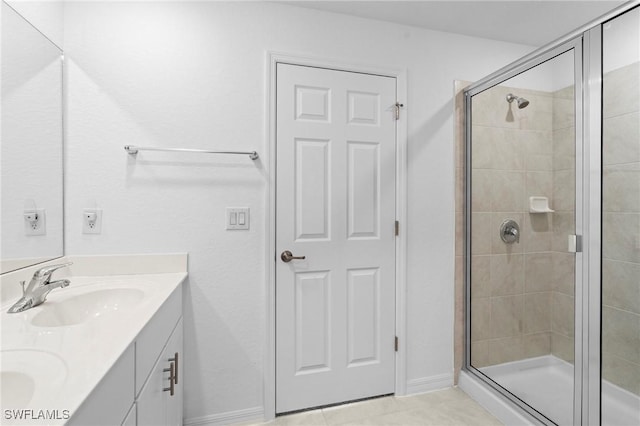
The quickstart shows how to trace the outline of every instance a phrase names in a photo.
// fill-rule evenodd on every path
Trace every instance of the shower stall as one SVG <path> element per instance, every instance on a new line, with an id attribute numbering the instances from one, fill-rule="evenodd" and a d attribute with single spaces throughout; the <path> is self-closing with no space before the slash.
<path id="1" fill-rule="evenodd" d="M 586 425 L 640 425 L 640 5 L 633 1 L 560 40 L 469 86 L 465 91 L 466 165 L 465 234 L 466 344 L 461 386 L 502 418 L 515 423 L 525 420 L 533 424 Z"/>

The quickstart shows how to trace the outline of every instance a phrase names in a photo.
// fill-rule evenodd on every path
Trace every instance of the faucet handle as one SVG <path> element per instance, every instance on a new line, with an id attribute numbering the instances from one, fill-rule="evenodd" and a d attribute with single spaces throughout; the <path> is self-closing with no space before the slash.
<path id="1" fill-rule="evenodd" d="M 22 290 L 22 296 L 24 297 L 26 292 L 25 289 L 25 280 L 21 280 L 20 283 Z"/>
<path id="2" fill-rule="evenodd" d="M 47 277 L 47 278 L 51 276 L 53 272 L 64 267 L 65 267 L 69 266 L 73 264 L 73 262 L 69 262 L 67 263 L 54 265 L 46 267 L 44 267 L 38 270 L 34 273 L 34 276 L 41 278 Z"/>

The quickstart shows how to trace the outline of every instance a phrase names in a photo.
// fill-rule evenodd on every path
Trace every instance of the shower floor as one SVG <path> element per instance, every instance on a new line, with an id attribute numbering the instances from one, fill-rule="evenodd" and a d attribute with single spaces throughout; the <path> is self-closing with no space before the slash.
<path id="1" fill-rule="evenodd" d="M 541 357 L 533 358 L 481 368 L 479 370 L 521 399 L 539 411 L 559 425 L 573 425 L 573 376 L 574 370 L 572 365 L 552 355 L 547 355 Z M 604 381 L 602 385 L 602 426 L 635 426 L 640 425 L 640 397 L 608 382 Z"/>

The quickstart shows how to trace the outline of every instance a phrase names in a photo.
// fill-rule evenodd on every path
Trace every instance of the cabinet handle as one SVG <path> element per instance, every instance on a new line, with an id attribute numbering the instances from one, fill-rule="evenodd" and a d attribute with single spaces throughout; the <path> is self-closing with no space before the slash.
<path id="1" fill-rule="evenodd" d="M 162 370 L 165 372 L 170 372 L 169 380 L 171 385 L 167 388 L 163 388 L 163 391 L 169 391 L 171 396 L 175 395 L 174 394 L 174 390 L 175 370 L 175 366 L 173 362 L 171 362 L 170 367 L 171 368 L 166 368 Z"/>
<path id="2" fill-rule="evenodd" d="M 178 378 L 179 372 L 178 374 L 179 368 L 179 354 L 180 353 L 176 352 L 173 358 L 169 358 L 168 361 L 173 362 L 175 362 L 175 372 L 174 379 L 175 384 L 178 384 Z"/>

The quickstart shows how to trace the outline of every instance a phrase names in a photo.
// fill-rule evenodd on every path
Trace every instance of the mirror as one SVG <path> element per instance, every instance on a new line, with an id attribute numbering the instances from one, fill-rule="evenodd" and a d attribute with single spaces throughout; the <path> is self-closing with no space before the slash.
<path id="1" fill-rule="evenodd" d="M 2 2 L 1 39 L 1 117 L 0 186 L 0 273 L 4 273 L 59 257 L 63 255 L 63 123 L 62 51 L 6 3 Z"/>

